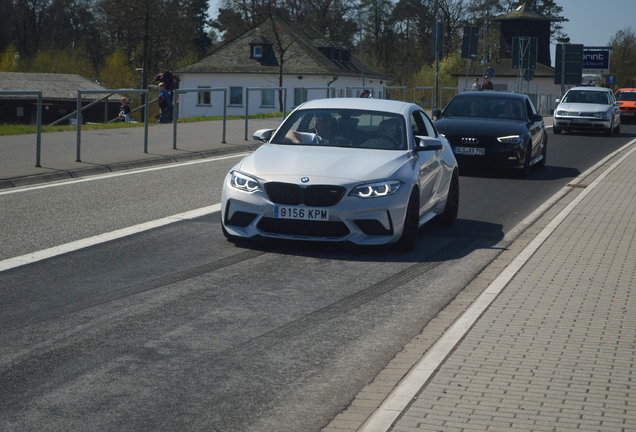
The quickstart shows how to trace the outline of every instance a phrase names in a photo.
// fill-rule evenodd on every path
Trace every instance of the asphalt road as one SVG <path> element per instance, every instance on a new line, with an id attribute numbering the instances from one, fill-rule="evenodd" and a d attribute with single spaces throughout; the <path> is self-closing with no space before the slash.
<path id="1" fill-rule="evenodd" d="M 296 243 L 228 243 L 221 234 L 218 211 L 105 242 L 0 273 L 0 429 L 8 431 L 43 430 L 119 430 L 318 431 L 346 406 L 354 396 L 511 240 L 505 236 L 538 207 L 591 165 L 636 136 L 636 126 L 628 125 L 618 137 L 580 134 L 550 136 L 547 167 L 523 179 L 510 172 L 464 172 L 460 178 L 461 202 L 458 224 L 451 228 L 432 225 L 423 228 L 416 250 L 408 254 L 385 248 L 362 248 Z M 56 184 L 41 188 L 0 191 L 0 261 L 219 203 L 221 179 L 238 158 L 229 156 L 221 159 Z"/>

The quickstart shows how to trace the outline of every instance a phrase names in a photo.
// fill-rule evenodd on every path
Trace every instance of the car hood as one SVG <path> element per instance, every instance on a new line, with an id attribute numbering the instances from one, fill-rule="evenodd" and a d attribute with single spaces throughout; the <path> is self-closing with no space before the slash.
<path id="1" fill-rule="evenodd" d="M 557 111 L 564 110 L 570 112 L 584 112 L 588 113 L 595 112 L 607 112 L 610 108 L 610 106 L 605 104 L 578 103 L 577 103 L 562 103 L 557 106 Z"/>
<path id="2" fill-rule="evenodd" d="M 390 178 L 398 168 L 408 160 L 408 152 L 401 151 L 315 146 L 289 145 L 265 144 L 241 161 L 236 168 L 241 171 L 269 181 L 284 181 L 297 182 L 303 177 L 308 177 L 312 184 L 359 181 L 366 181 Z"/>
<path id="3" fill-rule="evenodd" d="M 498 137 L 512 135 L 523 134 L 527 132 L 525 123 L 521 121 L 507 119 L 458 117 L 443 117 L 434 123 L 440 133 L 450 137 L 455 136 L 473 137 L 480 136 Z"/>

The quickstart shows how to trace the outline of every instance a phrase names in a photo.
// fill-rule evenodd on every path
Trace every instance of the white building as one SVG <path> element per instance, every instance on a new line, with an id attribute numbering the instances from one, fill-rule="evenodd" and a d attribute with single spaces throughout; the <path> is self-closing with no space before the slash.
<path id="1" fill-rule="evenodd" d="M 287 111 L 307 100 L 329 97 L 357 97 L 366 88 L 377 98 L 384 98 L 384 88 L 392 82 L 391 78 L 378 73 L 354 58 L 349 50 L 342 46 L 328 41 L 316 30 L 298 25 L 281 18 L 273 17 L 219 48 L 198 62 L 175 71 L 180 81 L 179 91 L 192 90 L 179 95 L 179 118 L 221 116 L 223 112 L 223 95 L 227 97 L 226 112 L 227 116 L 274 112 Z M 284 108 L 279 101 L 280 94 L 284 94 Z M 212 91 L 198 91 L 208 88 Z M 279 91 L 283 87 L 285 92 Z"/>

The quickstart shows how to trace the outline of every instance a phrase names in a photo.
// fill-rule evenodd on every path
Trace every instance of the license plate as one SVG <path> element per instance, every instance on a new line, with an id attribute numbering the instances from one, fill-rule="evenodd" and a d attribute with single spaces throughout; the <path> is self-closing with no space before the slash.
<path id="1" fill-rule="evenodd" d="M 633 116 L 636 114 L 633 112 L 623 112 L 622 115 L 625 116 Z"/>
<path id="2" fill-rule="evenodd" d="M 589 121 L 584 119 L 571 119 L 572 123 L 581 124 L 585 124 L 589 123 Z"/>
<path id="3" fill-rule="evenodd" d="M 462 155 L 470 155 L 481 156 L 485 155 L 485 148 L 467 147 L 456 147 L 455 150 L 455 154 Z"/>
<path id="4" fill-rule="evenodd" d="M 327 221 L 329 218 L 329 210 L 320 208 L 282 206 L 276 205 L 274 209 L 274 218 L 304 220 L 308 220 Z"/>

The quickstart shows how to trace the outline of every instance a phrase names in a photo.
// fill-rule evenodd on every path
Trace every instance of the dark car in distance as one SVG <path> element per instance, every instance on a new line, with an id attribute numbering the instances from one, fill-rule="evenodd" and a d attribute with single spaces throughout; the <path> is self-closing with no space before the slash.
<path id="1" fill-rule="evenodd" d="M 460 167 L 468 166 L 505 167 L 519 169 L 525 175 L 529 174 L 533 167 L 545 167 L 547 152 L 547 135 L 543 117 L 539 115 L 528 95 L 489 91 L 480 91 L 459 93 L 448 103 L 443 112 L 439 110 L 433 111 L 433 117 L 437 119 L 435 125 L 439 132 L 445 136 L 450 143 Z"/>

